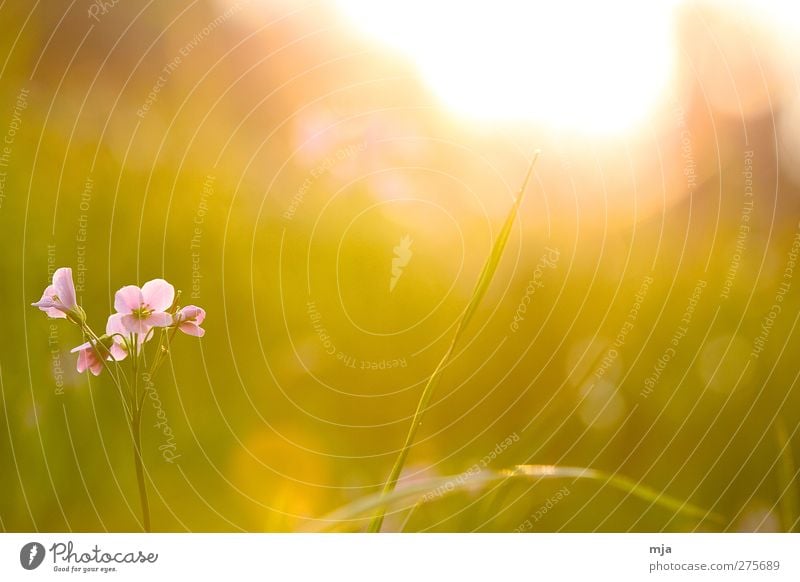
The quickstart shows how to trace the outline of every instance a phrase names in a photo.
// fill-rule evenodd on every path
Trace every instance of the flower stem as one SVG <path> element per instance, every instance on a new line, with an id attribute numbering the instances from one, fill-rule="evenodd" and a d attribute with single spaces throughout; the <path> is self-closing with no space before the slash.
<path id="1" fill-rule="evenodd" d="M 125 413 L 130 422 L 132 418 L 132 404 L 130 401 L 129 387 L 127 379 L 124 375 L 120 374 L 120 365 L 109 349 L 105 347 L 100 338 L 86 323 L 82 323 L 82 332 L 89 337 L 92 345 L 104 368 L 107 370 L 119 392 Z M 126 382 L 126 386 L 127 390 L 124 390 L 120 381 L 121 376 Z M 114 369 L 109 364 L 107 358 L 110 358 L 114 364 Z"/>
<path id="2" fill-rule="evenodd" d="M 141 432 L 140 428 L 143 402 L 138 398 L 139 386 L 139 364 L 143 354 L 138 347 L 136 338 L 132 333 L 130 338 L 126 338 L 134 357 L 131 358 L 134 381 L 132 389 L 126 376 L 120 373 L 119 363 L 108 348 L 103 343 L 101 338 L 83 321 L 81 327 L 84 334 L 88 335 L 93 348 L 106 370 L 107 369 L 119 391 L 124 410 L 129 421 L 133 444 L 134 462 L 142 513 L 142 525 L 145 532 L 151 532 L 149 505 L 147 494 L 141 446 Z M 113 370 L 106 359 L 111 358 L 115 365 Z M 126 385 L 125 391 L 119 378 L 124 378 Z"/>
<path id="3" fill-rule="evenodd" d="M 429 378 L 423 390 L 403 445 L 382 491 L 382 496 L 386 497 L 394 490 L 411 449 L 434 391 L 446 366 L 449 362 L 456 345 L 470 321 L 487 290 L 499 263 L 509 236 L 539 153 L 538 150 L 532 158 L 522 185 L 507 216 L 506 220 L 493 245 L 492 250 L 484 265 L 480 276 L 467 306 L 460 317 L 456 330 L 444 355 Z M 370 523 L 368 531 L 376 534 L 381 529 L 386 508 L 380 507 Z"/>
<path id="4" fill-rule="evenodd" d="M 134 453 L 134 461 L 142 511 L 143 530 L 148 533 L 151 531 L 149 506 L 144 475 L 144 471 L 141 450 L 140 425 L 141 417 L 141 408 L 136 411 L 131 424 L 131 428 L 133 437 Z"/>
<path id="5" fill-rule="evenodd" d="M 157 351 L 148 373 L 152 378 L 163 362 L 166 353 L 168 353 L 171 343 L 177 333 L 178 329 L 177 327 L 171 330 L 165 328 L 159 339 L 159 343 L 157 347 Z M 166 345 L 164 345 L 164 339 L 166 336 Z"/>

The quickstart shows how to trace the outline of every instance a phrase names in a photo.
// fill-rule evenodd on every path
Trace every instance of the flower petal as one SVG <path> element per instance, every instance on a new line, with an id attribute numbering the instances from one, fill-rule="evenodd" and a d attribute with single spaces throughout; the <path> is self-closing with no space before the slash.
<path id="1" fill-rule="evenodd" d="M 51 307 L 53 308 L 41 309 L 51 318 L 55 318 L 59 319 L 61 318 L 65 318 L 68 316 L 60 309 L 55 307 Z"/>
<path id="2" fill-rule="evenodd" d="M 124 314 L 121 318 L 122 325 L 125 329 L 126 333 L 145 334 L 148 332 L 151 326 L 147 325 L 146 321 L 130 314 Z"/>
<path id="3" fill-rule="evenodd" d="M 170 314 L 162 312 L 152 312 L 143 322 L 148 326 L 148 330 L 151 327 L 169 327 L 172 323 L 172 317 Z"/>
<path id="4" fill-rule="evenodd" d="M 86 342 L 70 350 L 71 353 L 81 352 L 85 350 L 93 348 L 92 347 L 92 343 L 90 342 Z"/>
<path id="5" fill-rule="evenodd" d="M 113 337 L 114 344 L 111 346 L 110 350 L 115 359 L 119 361 L 125 358 L 129 350 L 140 349 L 151 327 L 135 316 L 131 314 L 121 314 L 117 313 L 108 317 L 106 328 L 106 335 Z M 130 336 L 132 332 L 136 335 L 135 340 L 136 346 L 130 346 Z M 148 341 L 153 337 L 147 337 Z M 117 349 L 121 350 L 121 352 L 115 350 Z M 133 328 L 129 329 L 128 325 Z"/>
<path id="6" fill-rule="evenodd" d="M 125 327 L 122 322 L 123 314 L 117 313 L 118 314 L 113 314 L 108 318 L 106 326 L 106 335 L 112 336 L 116 334 L 120 334 L 125 336 L 130 332 Z"/>
<path id="7" fill-rule="evenodd" d="M 103 368 L 103 364 L 101 360 L 97 357 L 94 353 L 90 358 L 90 363 L 89 368 L 93 375 L 99 376 Z"/>
<path id="8" fill-rule="evenodd" d="M 99 358 L 97 356 L 93 349 L 85 349 L 80 352 L 77 361 L 77 372 L 82 373 L 88 369 L 93 375 L 97 376 L 101 373 L 103 365 Z"/>
<path id="9" fill-rule="evenodd" d="M 179 325 L 178 328 L 179 329 L 188 335 L 199 337 L 203 337 L 205 334 L 205 330 L 196 324 L 192 322 L 184 322 Z"/>
<path id="10" fill-rule="evenodd" d="M 169 283 L 163 279 L 155 279 L 145 283 L 141 290 L 144 303 L 148 305 L 150 309 L 158 312 L 162 312 L 168 309 L 173 304 L 175 293 L 174 287 Z"/>
<path id="11" fill-rule="evenodd" d="M 86 354 L 86 350 L 81 350 L 78 356 L 76 367 L 78 373 L 83 373 L 87 369 L 88 365 L 87 357 Z"/>
<path id="12" fill-rule="evenodd" d="M 51 318 L 65 318 L 67 317 L 60 302 L 55 300 L 54 298 L 57 294 L 56 288 L 52 285 L 49 285 L 45 290 L 41 298 L 38 302 L 31 305 L 37 307 L 44 312 Z"/>
<path id="13" fill-rule="evenodd" d="M 55 306 L 56 304 L 53 298 L 56 294 L 56 290 L 53 285 L 49 285 L 45 290 L 41 298 L 38 302 L 32 303 L 32 305 L 39 308 L 44 311 Z"/>
<path id="14" fill-rule="evenodd" d="M 192 305 L 188 305 L 179 310 L 176 318 L 181 321 L 192 321 L 199 325 L 204 321 L 206 314 L 205 310 L 199 307 Z"/>
<path id="15" fill-rule="evenodd" d="M 53 286 L 60 301 L 64 307 L 71 310 L 77 306 L 76 296 L 73 281 L 71 268 L 58 268 L 53 275 Z"/>
<path id="16" fill-rule="evenodd" d="M 110 355 L 108 359 L 113 360 L 118 362 L 124 360 L 128 355 L 126 350 L 119 344 L 114 342 L 109 349 Z"/>
<path id="17" fill-rule="evenodd" d="M 128 285 L 118 290 L 115 295 L 114 307 L 118 313 L 125 314 L 129 314 L 135 309 L 139 309 L 143 302 L 142 290 L 138 287 L 134 285 Z"/>

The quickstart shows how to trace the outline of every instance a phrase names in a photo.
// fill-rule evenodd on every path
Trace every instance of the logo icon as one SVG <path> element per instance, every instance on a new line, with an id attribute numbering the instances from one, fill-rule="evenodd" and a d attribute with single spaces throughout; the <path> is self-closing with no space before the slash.
<path id="1" fill-rule="evenodd" d="M 33 570 L 40 566 L 45 557 L 45 549 L 43 545 L 37 542 L 29 542 L 23 546 L 20 552 L 20 562 L 23 568 L 27 570 Z"/>
<path id="2" fill-rule="evenodd" d="M 413 255 L 411 248 L 413 241 L 409 235 L 405 235 L 400 241 L 398 245 L 394 247 L 394 257 L 392 260 L 392 275 L 389 286 L 390 293 L 392 292 L 403 273 L 403 269 L 408 265 Z"/>

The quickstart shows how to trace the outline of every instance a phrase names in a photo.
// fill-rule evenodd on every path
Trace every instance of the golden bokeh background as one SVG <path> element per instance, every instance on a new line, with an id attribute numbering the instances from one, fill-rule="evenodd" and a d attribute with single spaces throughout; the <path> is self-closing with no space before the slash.
<path id="1" fill-rule="evenodd" d="M 693 1 L 654 3 L 613 2 L 599 11 L 588 3 L 502 3 L 478 10 L 451 4 L 269 1 L 98 2 L 4 2 L 0 8 L 0 305 L 0 526 L 6 531 L 136 531 L 139 517 L 128 431 L 110 378 L 77 375 L 70 349 L 82 341 L 78 331 L 31 308 L 56 266 L 72 266 L 91 325 L 102 328 L 118 287 L 163 276 L 208 312 L 204 339 L 180 338 L 156 381 L 162 409 L 175 436 L 175 462 L 161 455 L 164 438 L 150 409 L 142 432 L 156 531 L 292 531 L 317 527 L 325 515 L 380 488 L 401 445 L 425 380 L 441 358 L 536 147 L 543 151 L 496 278 L 436 392 L 405 472 L 404 482 L 464 472 L 512 435 L 517 440 L 490 462 L 494 470 L 525 463 L 588 467 L 619 475 L 725 516 L 726 525 L 700 523 L 597 482 L 565 480 L 513 482 L 485 490 L 466 490 L 388 517 L 386 529 L 413 531 L 513 531 L 565 486 L 569 493 L 532 525 L 534 531 L 797 530 L 800 397 L 797 360 L 800 274 L 793 265 L 800 247 L 800 16 L 791 3 Z"/>

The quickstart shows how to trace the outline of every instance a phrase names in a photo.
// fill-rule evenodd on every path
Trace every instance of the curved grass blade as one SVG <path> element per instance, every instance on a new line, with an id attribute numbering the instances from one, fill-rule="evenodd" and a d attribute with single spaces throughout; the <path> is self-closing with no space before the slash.
<path id="1" fill-rule="evenodd" d="M 785 425 L 779 418 L 775 425 L 775 434 L 780 457 L 778 461 L 777 475 L 779 490 L 779 504 L 782 524 L 785 532 L 791 532 L 796 531 L 800 522 L 800 512 L 798 508 L 798 495 L 799 491 L 797 483 L 797 471 L 793 457 L 790 440 Z"/>
<path id="2" fill-rule="evenodd" d="M 380 493 L 364 497 L 337 510 L 322 519 L 324 523 L 316 527 L 314 531 L 331 531 L 339 529 L 352 529 L 363 524 L 364 520 L 376 512 L 383 514 L 388 511 L 407 509 L 417 503 L 423 503 L 458 491 L 479 489 L 508 480 L 523 479 L 531 480 L 546 479 L 585 479 L 615 488 L 637 498 L 699 522 L 708 521 L 723 526 L 727 523 L 724 517 L 636 482 L 628 477 L 605 473 L 591 468 L 542 465 L 519 465 L 510 470 L 496 471 L 487 470 L 468 476 L 464 474 L 434 478 L 412 484 L 386 494 Z"/>
<path id="3" fill-rule="evenodd" d="M 490 254 L 486 261 L 466 308 L 459 319 L 456 329 L 448 348 L 426 383 L 414 414 L 412 422 L 403 445 L 383 488 L 381 495 L 388 495 L 394 490 L 415 439 L 418 430 L 422 423 L 422 419 L 443 372 L 449 362 L 458 341 L 469 324 L 477 308 L 489 287 L 501 259 L 539 154 L 538 149 L 532 158 L 522 185 L 506 218 L 505 222 L 494 243 Z M 369 532 L 380 532 L 383 520 L 383 511 L 379 509 L 368 528 Z"/>

